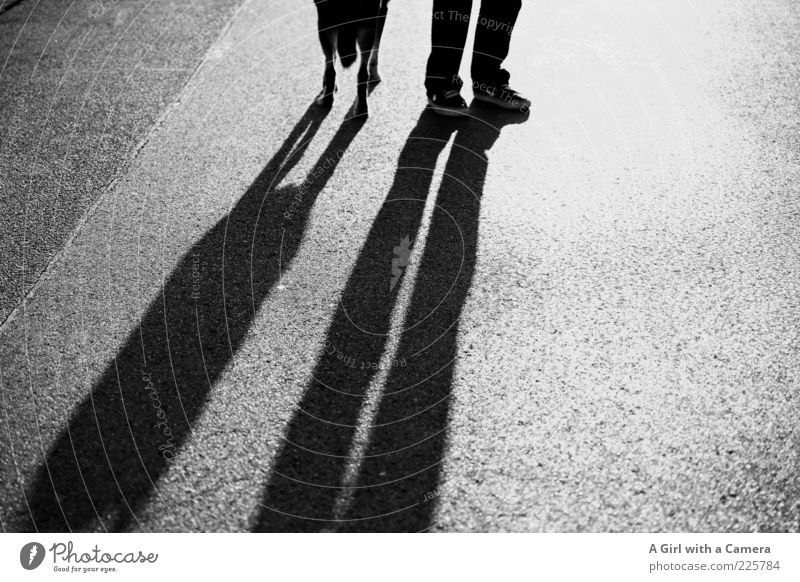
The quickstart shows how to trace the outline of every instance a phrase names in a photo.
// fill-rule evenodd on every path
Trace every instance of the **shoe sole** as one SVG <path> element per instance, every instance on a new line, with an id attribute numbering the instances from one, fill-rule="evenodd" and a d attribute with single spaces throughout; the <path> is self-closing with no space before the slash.
<path id="1" fill-rule="evenodd" d="M 487 95 L 476 93 L 474 95 L 474 99 L 500 107 L 505 109 L 517 111 L 522 111 L 529 110 L 531 106 L 531 102 L 527 100 L 521 101 L 521 104 L 515 105 L 508 101 L 506 101 Z"/>
<path id="2" fill-rule="evenodd" d="M 469 116 L 469 109 L 467 108 L 461 109 L 445 108 L 438 105 L 429 99 L 428 100 L 428 104 L 432 111 L 438 114 L 443 116 L 454 117 L 465 117 Z"/>

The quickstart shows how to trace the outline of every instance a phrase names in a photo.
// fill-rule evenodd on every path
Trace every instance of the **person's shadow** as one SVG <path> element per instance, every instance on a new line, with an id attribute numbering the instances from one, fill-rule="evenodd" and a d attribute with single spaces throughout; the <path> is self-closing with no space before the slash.
<path id="1" fill-rule="evenodd" d="M 212 387 L 240 347 L 262 303 L 300 247 L 311 207 L 364 122 L 356 120 L 345 120 L 304 182 L 298 185 L 278 186 L 283 178 L 298 163 L 328 112 L 313 106 L 300 119 L 281 147 L 236 205 L 187 253 L 85 400 L 76 407 L 69 422 L 48 453 L 26 495 L 29 515 L 23 518 L 22 530 L 51 531 L 96 530 L 119 531 L 141 528 L 136 512 L 146 502 L 159 502 L 156 483 L 191 434 L 192 427 L 211 396 Z"/>
<path id="2" fill-rule="evenodd" d="M 431 527 L 446 446 L 448 422 L 460 317 L 471 285 L 476 258 L 480 201 L 488 165 L 487 153 L 505 125 L 525 121 L 525 116 L 478 106 L 476 118 L 458 123 L 424 111 L 400 154 L 394 182 L 364 244 L 339 303 L 307 390 L 286 430 L 284 443 L 273 465 L 252 531 L 421 531 Z M 436 199 L 427 201 L 436 162 L 454 132 L 455 137 Z M 430 215 L 426 241 L 421 227 Z M 416 271 L 415 279 L 402 283 Z"/>

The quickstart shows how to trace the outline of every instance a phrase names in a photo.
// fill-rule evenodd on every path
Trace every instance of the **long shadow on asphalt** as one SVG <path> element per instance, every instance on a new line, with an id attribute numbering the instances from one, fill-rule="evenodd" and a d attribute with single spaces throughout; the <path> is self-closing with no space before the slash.
<path id="1" fill-rule="evenodd" d="M 11 1 L 0 4 L 0 15 L 1 15 L 17 6 L 25 0 L 11 0 Z"/>
<path id="2" fill-rule="evenodd" d="M 481 107 L 478 117 L 467 121 L 444 120 L 423 112 L 400 154 L 394 182 L 364 244 L 343 294 L 307 390 L 285 433 L 285 440 L 273 466 L 253 531 L 420 531 L 431 528 L 447 437 L 448 420 L 460 317 L 473 277 L 477 250 L 480 201 L 488 165 L 487 154 L 505 125 L 526 120 L 517 113 L 489 111 Z M 425 238 L 422 228 L 425 208 L 436 163 L 452 134 L 456 133 Z M 412 288 L 403 291 L 402 277 L 414 266 L 408 264 L 409 248 L 424 244 Z M 393 318 L 402 331 L 393 355 L 389 333 Z"/>
<path id="3" fill-rule="evenodd" d="M 295 126 L 283 145 L 228 215 L 219 221 L 185 256 L 89 396 L 75 410 L 67 426 L 46 457 L 27 495 L 30 515 L 21 529 L 44 531 L 91 530 L 121 531 L 138 528 L 137 512 L 148 499 L 158 500 L 156 483 L 181 448 L 211 395 L 211 388 L 239 348 L 259 308 L 300 246 L 309 212 L 363 122 L 350 120 L 343 123 L 303 184 L 275 188 L 300 159 L 327 114 L 311 107 Z"/>

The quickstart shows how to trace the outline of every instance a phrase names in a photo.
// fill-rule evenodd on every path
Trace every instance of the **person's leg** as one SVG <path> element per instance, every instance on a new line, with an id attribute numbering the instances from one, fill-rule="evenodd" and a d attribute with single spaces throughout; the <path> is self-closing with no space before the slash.
<path id="1" fill-rule="evenodd" d="M 500 107 L 519 111 L 527 114 L 531 105 L 531 100 L 509 86 L 510 74 L 501 66 L 508 54 L 511 37 L 521 6 L 521 0 L 487 0 L 482 2 L 478 19 L 471 67 L 472 86 L 475 99 Z"/>
<path id="2" fill-rule="evenodd" d="M 476 26 L 476 30 L 471 67 L 471 74 L 473 82 L 484 83 L 492 83 L 497 86 L 503 86 L 509 82 L 509 74 L 501 65 L 508 55 L 511 36 L 521 5 L 521 0 L 482 0 L 480 10 Z"/>
<path id="3" fill-rule="evenodd" d="M 432 40 L 432 48 L 427 64 L 425 86 L 429 95 L 448 89 L 459 88 L 462 83 L 458 76 L 458 72 L 468 32 L 472 0 L 433 0 Z"/>

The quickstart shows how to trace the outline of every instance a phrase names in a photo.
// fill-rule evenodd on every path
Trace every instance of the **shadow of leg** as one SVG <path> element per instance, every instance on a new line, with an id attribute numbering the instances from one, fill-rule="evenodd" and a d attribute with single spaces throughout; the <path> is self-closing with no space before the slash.
<path id="1" fill-rule="evenodd" d="M 423 113 L 401 152 L 394 181 L 386 200 L 373 225 L 344 291 L 308 388 L 286 431 L 285 442 L 275 462 L 254 527 L 254 531 L 317 531 L 331 528 L 337 519 L 337 502 L 343 491 L 342 486 L 355 436 L 358 417 L 376 370 L 369 364 L 381 361 L 399 286 L 392 285 L 392 260 L 395 248 L 403 238 L 414 239 L 419 228 L 436 161 L 454 130 L 452 125 Z"/>
<path id="2" fill-rule="evenodd" d="M 183 446 L 209 398 L 211 388 L 242 343 L 259 308 L 300 245 L 309 212 L 344 151 L 361 126 L 350 122 L 342 125 L 315 168 L 325 168 L 306 183 L 310 186 L 273 188 L 299 160 L 326 115 L 310 108 L 297 124 L 283 145 L 229 214 L 217 223 L 184 257 L 88 397 L 75 410 L 66 428 L 51 448 L 28 493 L 33 518 L 21 529 L 44 531 L 97 530 L 124 530 L 139 527 L 136 510 L 157 493 L 156 482 Z M 292 208 L 291 220 L 285 217 Z"/>
<path id="3" fill-rule="evenodd" d="M 426 530 L 432 526 L 442 467 L 445 457 L 454 371 L 457 361 L 460 318 L 471 286 L 477 255 L 480 205 L 488 163 L 487 152 L 497 138 L 503 125 L 524 120 L 520 115 L 501 115 L 490 115 L 488 123 L 475 120 L 461 128 L 456 135 L 438 194 L 425 246 L 413 285 L 413 290 L 396 355 L 371 427 L 369 445 L 362 457 L 354 496 L 341 529 L 345 531 L 386 531 L 413 532 Z"/>

